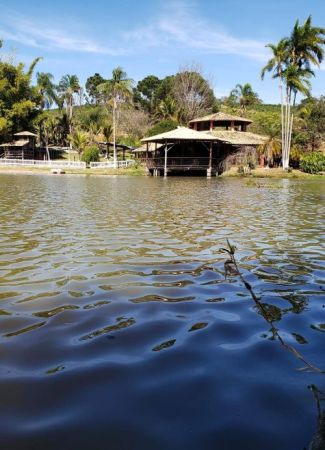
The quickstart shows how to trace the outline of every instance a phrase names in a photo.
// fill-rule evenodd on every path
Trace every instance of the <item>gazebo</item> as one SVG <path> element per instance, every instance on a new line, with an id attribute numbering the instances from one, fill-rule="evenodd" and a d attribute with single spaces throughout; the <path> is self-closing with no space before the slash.
<path id="1" fill-rule="evenodd" d="M 141 142 L 145 144 L 145 157 L 147 168 L 150 173 L 157 176 L 163 174 L 165 178 L 169 172 L 183 172 L 190 171 L 197 172 L 207 171 L 207 176 L 211 176 L 212 172 L 217 171 L 219 161 L 216 154 L 213 156 L 213 143 L 217 142 L 216 138 L 209 134 L 200 132 L 184 127 L 179 127 L 171 131 L 142 139 Z M 149 152 L 149 144 L 156 146 Z"/>
<path id="2" fill-rule="evenodd" d="M 9 143 L 5 143 L 0 145 L 0 149 L 3 149 L 3 157 L 10 159 L 35 159 L 35 153 L 36 141 L 37 135 L 31 132 L 27 131 L 22 131 L 24 132 L 19 132 L 14 134 L 14 141 Z"/>
<path id="3" fill-rule="evenodd" d="M 235 118 L 231 116 L 222 115 L 218 112 L 218 121 L 216 115 L 212 115 L 203 118 L 195 119 L 189 124 L 202 124 L 196 128 L 206 128 L 207 125 L 212 126 L 211 122 L 214 121 L 213 124 L 223 124 L 223 126 L 215 127 L 206 131 L 198 131 L 192 128 L 180 127 L 171 131 L 142 139 L 142 146 L 134 151 L 139 155 L 142 155 L 142 159 L 145 163 L 149 173 L 155 176 L 162 175 L 186 173 L 197 174 L 201 174 L 206 173 L 207 177 L 222 173 L 224 164 L 226 158 L 237 153 L 241 150 L 246 149 L 254 149 L 265 142 L 266 137 L 244 131 L 251 121 L 243 119 L 241 123 L 236 122 Z M 235 128 L 241 126 L 241 131 Z"/>

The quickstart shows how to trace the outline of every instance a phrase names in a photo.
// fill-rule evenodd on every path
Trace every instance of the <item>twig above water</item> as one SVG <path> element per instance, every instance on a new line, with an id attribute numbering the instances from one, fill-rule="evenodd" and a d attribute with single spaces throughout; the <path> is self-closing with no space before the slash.
<path id="1" fill-rule="evenodd" d="M 298 370 L 311 370 L 318 373 L 325 374 L 325 371 L 320 369 L 316 366 L 308 362 L 301 353 L 292 346 L 285 342 L 279 333 L 278 329 L 275 326 L 273 320 L 269 316 L 267 309 L 260 299 L 255 293 L 251 284 L 245 279 L 240 270 L 235 256 L 236 247 L 230 243 L 227 238 L 227 248 L 221 248 L 220 251 L 228 254 L 229 258 L 225 261 L 224 265 L 225 269 L 225 276 L 238 276 L 239 278 L 246 288 L 262 316 L 270 326 L 273 337 L 277 338 L 280 342 L 282 346 L 297 358 L 305 364 L 305 367 Z"/>

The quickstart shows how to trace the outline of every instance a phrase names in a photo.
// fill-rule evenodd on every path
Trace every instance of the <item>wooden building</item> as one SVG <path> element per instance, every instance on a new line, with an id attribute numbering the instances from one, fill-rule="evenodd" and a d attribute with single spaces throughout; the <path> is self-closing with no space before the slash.
<path id="1" fill-rule="evenodd" d="M 37 135 L 28 131 L 22 131 L 24 132 L 15 133 L 13 141 L 9 143 L 5 143 L 0 145 L 0 156 L 9 159 L 36 159 L 40 152 L 36 150 L 36 141 Z"/>
<path id="2" fill-rule="evenodd" d="M 246 148 L 255 149 L 265 141 L 266 137 L 247 132 L 247 127 L 251 122 L 250 120 L 221 113 L 219 113 L 192 120 L 189 124 L 189 128 L 181 127 L 168 132 L 142 139 L 143 146 L 135 150 L 138 158 L 145 162 L 148 172 L 153 175 L 183 174 L 194 174 L 211 176 L 222 173 L 225 161 L 229 156 L 234 155 Z"/>
<path id="3" fill-rule="evenodd" d="M 240 131 L 247 132 L 247 126 L 252 123 L 252 121 L 238 116 L 234 116 L 227 114 L 219 112 L 202 117 L 194 119 L 189 122 L 189 128 L 199 131 L 212 131 L 215 129 L 221 129 L 233 131 Z"/>

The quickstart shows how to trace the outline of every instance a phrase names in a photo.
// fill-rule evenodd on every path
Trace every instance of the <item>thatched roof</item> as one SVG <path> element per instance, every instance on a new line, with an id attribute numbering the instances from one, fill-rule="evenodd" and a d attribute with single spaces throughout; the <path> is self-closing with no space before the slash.
<path id="1" fill-rule="evenodd" d="M 0 147 L 22 147 L 29 144 L 29 142 L 28 140 L 24 140 L 20 139 L 21 140 L 13 141 L 15 142 L 1 144 Z"/>
<path id="2" fill-rule="evenodd" d="M 237 131 L 223 130 L 214 130 L 210 132 L 206 132 L 214 136 L 217 140 L 234 145 L 260 145 L 264 143 L 268 138 L 265 136 L 254 134 L 255 133 Z"/>
<path id="3" fill-rule="evenodd" d="M 217 140 L 213 135 L 202 132 L 200 132 L 184 127 L 179 127 L 175 129 L 164 133 L 142 139 L 141 142 L 155 142 L 160 143 L 186 141 L 199 141 L 204 142 L 211 141 L 215 141 Z"/>
<path id="4" fill-rule="evenodd" d="M 15 132 L 14 136 L 30 136 L 37 137 L 37 135 L 31 132 L 27 131 L 24 131 L 16 133 Z"/>
<path id="5" fill-rule="evenodd" d="M 156 150 L 158 150 L 165 146 L 163 145 L 158 145 L 152 142 L 147 142 L 149 143 L 145 144 L 133 150 L 134 153 L 143 153 L 147 151 L 147 144 L 148 144 L 148 152 L 153 152 Z"/>
<path id="6" fill-rule="evenodd" d="M 218 122 L 237 122 L 249 124 L 253 122 L 252 121 L 248 119 L 242 117 L 236 116 L 234 116 L 220 112 L 212 114 L 202 117 L 193 119 L 188 123 L 205 122 L 215 121 Z"/>

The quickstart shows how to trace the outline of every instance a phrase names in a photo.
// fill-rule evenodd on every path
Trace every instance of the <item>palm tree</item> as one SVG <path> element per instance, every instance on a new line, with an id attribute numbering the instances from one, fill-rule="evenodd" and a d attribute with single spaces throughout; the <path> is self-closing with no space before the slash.
<path id="1" fill-rule="evenodd" d="M 234 98 L 237 103 L 238 103 L 240 107 L 241 115 L 244 115 L 247 106 L 260 102 L 257 93 L 254 92 L 251 85 L 248 83 L 243 84 L 245 85 L 237 84 L 235 88 L 236 89 L 231 90 L 230 97 Z"/>
<path id="2" fill-rule="evenodd" d="M 77 150 L 80 160 L 80 156 L 84 150 L 88 142 L 88 139 L 86 134 L 79 131 L 75 131 L 73 134 L 69 135 L 69 139 L 73 149 Z"/>
<path id="3" fill-rule="evenodd" d="M 72 123 L 73 107 L 75 104 L 75 97 L 74 99 L 75 94 L 79 94 L 80 90 L 79 78 L 75 75 L 66 75 L 62 77 L 58 87 L 60 94 L 61 92 L 63 102 L 64 102 L 66 109 L 67 116 L 69 123 L 69 133 L 71 136 L 73 131 L 72 128 Z"/>
<path id="4" fill-rule="evenodd" d="M 131 99 L 132 97 L 132 87 L 133 81 L 127 77 L 127 75 L 120 66 L 119 66 L 112 71 L 112 78 L 103 83 L 98 86 L 98 90 L 105 96 L 107 105 L 112 107 L 112 114 L 113 118 L 112 122 L 113 140 L 114 162 L 114 168 L 117 168 L 116 138 L 116 132 L 118 120 L 118 109 L 120 104 Z"/>
<path id="5" fill-rule="evenodd" d="M 283 88 L 283 84 L 282 75 L 286 65 L 287 61 L 288 54 L 287 49 L 288 45 L 287 38 L 282 38 L 277 45 L 271 44 L 267 44 L 266 47 L 270 48 L 274 56 L 267 62 L 266 66 L 262 69 L 261 74 L 261 79 L 263 80 L 265 76 L 266 72 L 273 72 L 272 78 L 279 78 L 279 86 L 281 102 L 281 122 L 282 144 L 282 148 L 284 148 L 284 111 Z"/>
<path id="6" fill-rule="evenodd" d="M 36 77 L 37 83 L 37 87 L 39 91 L 40 95 L 40 108 L 41 114 L 45 109 L 49 109 L 53 103 L 57 101 L 57 96 L 55 90 L 55 86 L 53 82 L 53 75 L 49 73 L 37 72 Z M 47 143 L 45 142 L 44 131 L 44 121 L 41 120 L 39 124 L 40 143 L 42 147 L 45 144 L 48 154 Z"/>
<path id="7" fill-rule="evenodd" d="M 310 15 L 303 25 L 299 25 L 299 21 L 297 20 L 289 38 L 284 38 L 276 45 L 269 44 L 268 47 L 273 51 L 273 56 L 262 70 L 261 74 L 262 80 L 266 72 L 273 72 L 273 78 L 280 78 L 280 83 L 284 82 L 285 88 L 285 101 L 283 101 L 282 90 L 281 86 L 281 112 L 282 134 L 282 161 L 283 169 L 288 169 L 292 130 L 293 118 L 293 114 L 290 107 L 295 104 L 297 94 L 300 93 L 305 96 L 309 96 L 311 84 L 309 78 L 315 74 L 311 69 L 312 65 L 319 66 L 324 58 L 325 28 L 315 27 L 312 26 L 312 19 Z"/>
<path id="8" fill-rule="evenodd" d="M 259 146 L 258 151 L 262 155 L 266 158 L 267 166 L 273 165 L 274 157 L 278 157 L 281 156 L 281 142 L 278 136 L 278 129 L 276 125 L 272 124 L 268 130 L 268 139 L 264 143 Z"/>
<path id="9" fill-rule="evenodd" d="M 159 103 L 158 108 L 163 117 L 163 119 L 168 119 L 175 120 L 175 118 L 177 114 L 177 106 L 176 102 L 171 96 L 167 96 L 166 98 Z"/>

